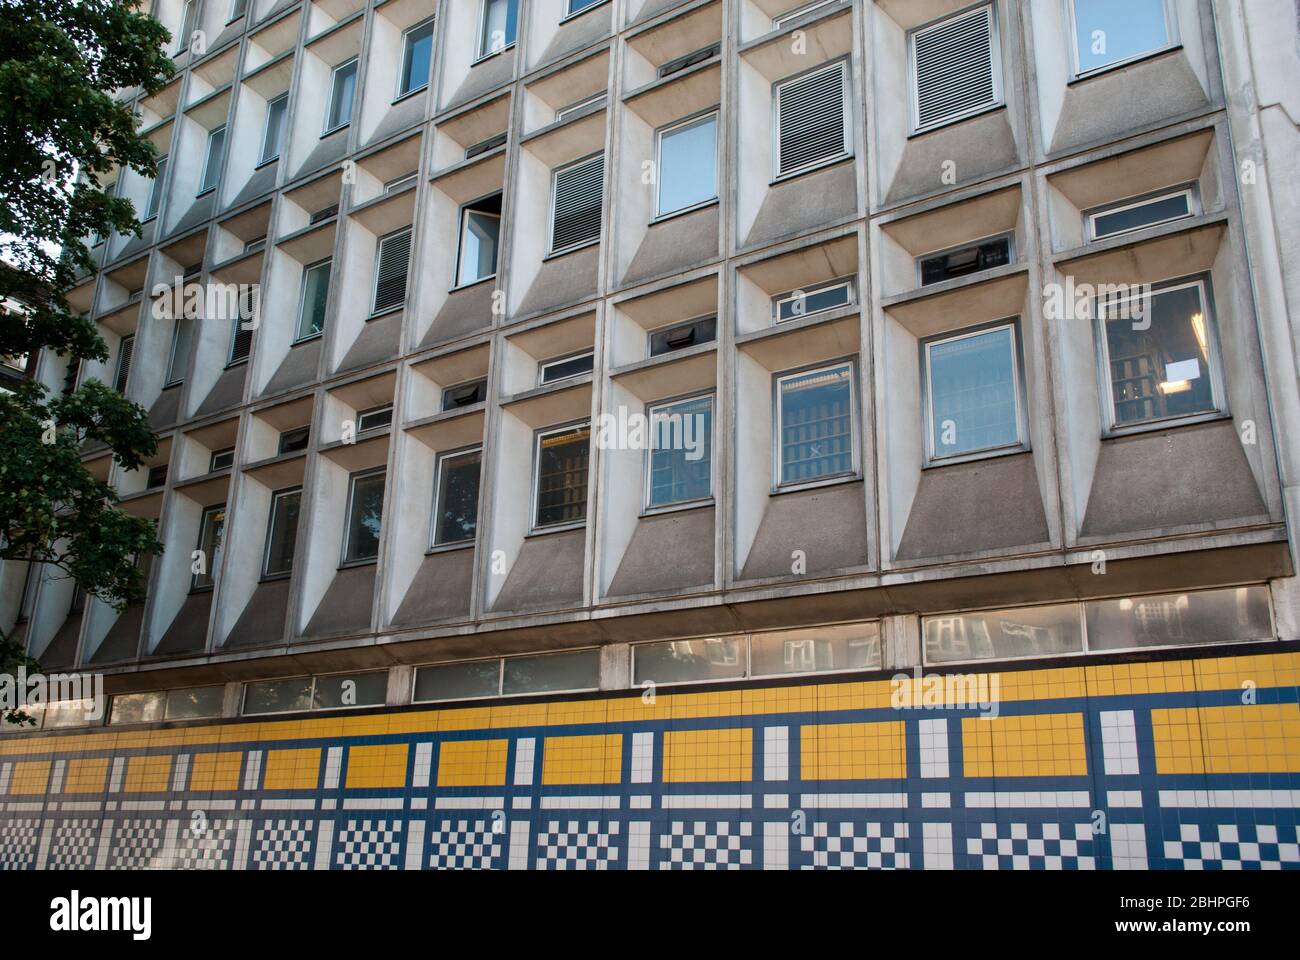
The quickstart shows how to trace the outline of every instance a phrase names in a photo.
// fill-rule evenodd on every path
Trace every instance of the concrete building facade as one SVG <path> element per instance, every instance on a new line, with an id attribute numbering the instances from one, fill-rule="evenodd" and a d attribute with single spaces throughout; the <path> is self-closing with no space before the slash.
<path id="1" fill-rule="evenodd" d="M 44 355 L 28 369 L 54 390 L 98 377 L 148 408 L 160 445 L 147 468 L 126 473 L 94 449 L 85 458 L 134 514 L 155 518 L 165 552 L 147 563 L 148 599 L 119 613 L 46 570 L 10 563 L 0 569 L 0 611 L 45 669 L 103 674 L 111 702 L 89 723 L 72 703 L 37 711 L 42 729 L 0 739 L 0 833 L 16 866 L 268 865 L 287 842 L 299 866 L 1179 867 L 1215 859 L 1299 868 L 1300 722 L 1294 541 L 1300 401 L 1291 306 L 1300 301 L 1298 10 L 1285 0 L 993 0 L 535 0 L 191 0 L 159 0 L 153 13 L 182 37 L 176 79 L 149 98 L 125 93 L 166 162 L 156 182 L 126 172 L 106 178 L 147 217 L 143 234 L 96 243 L 100 269 L 69 293 L 110 343 L 110 361 L 77 369 Z M 186 835 L 185 810 L 216 811 L 212 832 Z M 143 832 L 154 846 L 141 863 L 120 840 Z M 232 308 L 255 289 L 254 321 Z"/>

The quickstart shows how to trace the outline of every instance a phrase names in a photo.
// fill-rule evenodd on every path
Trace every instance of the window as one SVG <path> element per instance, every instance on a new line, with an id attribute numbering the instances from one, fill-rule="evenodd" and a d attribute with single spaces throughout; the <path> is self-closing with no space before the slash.
<path id="1" fill-rule="evenodd" d="M 460 242 L 456 282 L 458 286 L 468 285 L 495 276 L 497 269 L 498 247 L 503 196 L 499 193 L 465 205 L 461 211 Z"/>
<path id="2" fill-rule="evenodd" d="M 309 218 L 309 227 L 334 217 L 338 214 L 339 206 L 337 203 L 323 208 L 312 213 Z"/>
<path id="3" fill-rule="evenodd" d="M 188 317 L 182 317 L 176 321 L 173 336 L 165 386 L 172 386 L 183 381 L 185 374 L 185 366 L 188 362 L 189 348 L 193 330 L 193 320 Z"/>
<path id="4" fill-rule="evenodd" d="M 935 284 L 1008 264 L 1012 259 L 1012 235 L 1006 235 L 957 247 L 949 250 L 933 253 L 918 259 L 921 286 Z"/>
<path id="5" fill-rule="evenodd" d="M 914 102 L 913 124 L 916 129 L 924 129 L 964 118 L 999 103 L 1002 99 L 997 33 L 992 5 L 986 5 L 919 29 L 911 34 L 911 55 Z"/>
<path id="6" fill-rule="evenodd" d="M 146 485 L 145 489 L 155 489 L 163 486 L 167 483 L 168 468 L 168 464 L 160 464 L 149 468 L 146 478 Z"/>
<path id="7" fill-rule="evenodd" d="M 536 467 L 535 528 L 585 521 L 586 517 L 590 429 L 588 424 L 537 433 Z"/>
<path id="8" fill-rule="evenodd" d="M 487 382 L 485 378 L 449 387 L 443 391 L 442 404 L 442 410 L 446 411 L 471 406 L 485 401 L 487 393 Z"/>
<path id="9" fill-rule="evenodd" d="M 156 161 L 154 178 L 151 182 L 150 189 L 146 205 L 146 214 L 144 218 L 146 221 L 158 216 L 162 195 L 162 188 L 166 172 L 168 160 L 167 156 L 161 156 Z"/>
<path id="10" fill-rule="evenodd" d="M 214 451 L 210 454 L 209 472 L 226 469 L 232 466 L 234 461 L 234 448 L 230 447 Z"/>
<path id="11" fill-rule="evenodd" d="M 237 317 L 233 322 L 228 365 L 233 365 L 247 360 L 251 351 L 251 345 L 254 332 L 250 321 L 245 321 Z"/>
<path id="12" fill-rule="evenodd" d="M 386 404 L 362 411 L 358 414 L 356 426 L 358 433 L 382 428 L 391 425 L 393 413 L 393 404 Z"/>
<path id="13" fill-rule="evenodd" d="M 193 688 L 185 688 L 166 691 L 165 720 L 197 719 L 219 717 L 223 714 L 224 687 L 219 685 Z"/>
<path id="14" fill-rule="evenodd" d="M 113 696 L 108 725 L 159 722 L 164 720 L 197 719 L 221 716 L 224 697 L 224 686 L 201 687 L 126 694 Z"/>
<path id="15" fill-rule="evenodd" d="M 286 680 L 266 681 L 246 684 L 244 690 L 243 714 L 252 715 L 311 710 L 312 705 L 313 677 L 302 677 Z"/>
<path id="16" fill-rule="evenodd" d="M 773 299 L 773 314 L 776 322 L 783 322 L 850 305 L 855 301 L 854 283 L 851 278 L 842 278 L 779 295 Z"/>
<path id="17" fill-rule="evenodd" d="M 206 156 L 199 191 L 200 195 L 215 188 L 220 172 L 226 132 L 224 125 L 211 131 L 208 138 Z"/>
<path id="18" fill-rule="evenodd" d="M 880 626 L 876 621 L 742 635 L 633 644 L 633 685 L 640 686 L 647 682 L 663 684 L 694 683 L 755 677 L 877 669 L 881 666 Z"/>
<path id="19" fill-rule="evenodd" d="M 232 22 L 244 16 L 247 8 L 248 0 L 233 0 L 229 21 Z"/>
<path id="20" fill-rule="evenodd" d="M 984 611 L 923 618 L 923 642 L 926 662 L 932 664 L 981 659 L 1009 659 L 1079 653 L 1083 650 L 1082 622 L 1079 604 L 1070 603 L 997 611 Z"/>
<path id="21" fill-rule="evenodd" d="M 372 313 L 376 314 L 386 310 L 400 306 L 404 303 L 412 235 L 411 228 L 407 228 L 380 239 L 377 250 L 375 283 Z"/>
<path id="22" fill-rule="evenodd" d="M 147 692 L 113 696 L 108 723 L 112 725 L 161 721 L 164 717 L 165 705 L 165 694 L 161 692 Z"/>
<path id="23" fill-rule="evenodd" d="M 321 334 L 324 329 L 332 261 L 328 259 L 308 266 L 304 271 L 300 311 L 295 341 L 304 340 Z"/>
<path id="24" fill-rule="evenodd" d="M 252 715 L 371 706 L 381 706 L 386 702 L 387 671 L 366 672 L 266 681 L 245 684 L 243 714 Z"/>
<path id="25" fill-rule="evenodd" d="M 711 477 L 712 456 L 711 441 L 713 406 L 713 396 L 702 396 L 651 406 L 648 412 L 650 427 L 650 448 L 647 452 L 647 507 L 651 509 L 707 499 L 712 496 Z"/>
<path id="26" fill-rule="evenodd" d="M 721 50 L 721 42 L 715 43 L 667 62 L 660 66 L 657 71 L 657 75 L 660 79 L 682 71 L 690 67 L 719 55 Z"/>
<path id="27" fill-rule="evenodd" d="M 407 30 L 404 39 L 404 51 L 398 91 L 400 97 L 427 86 L 429 81 L 433 42 L 434 22 L 431 18 Z"/>
<path id="28" fill-rule="evenodd" d="M 248 254 L 263 249 L 266 243 L 266 236 L 264 235 L 245 242 L 243 253 Z"/>
<path id="29" fill-rule="evenodd" d="M 923 393 L 928 418 L 927 431 L 928 459 L 932 461 L 1023 445 L 1023 437 L 1017 327 L 1014 321 L 981 330 L 934 338 L 923 343 Z"/>
<path id="30" fill-rule="evenodd" d="M 507 48 L 516 42 L 518 7 L 518 0 L 483 0 L 481 11 L 481 20 L 478 57 L 483 58 Z"/>
<path id="31" fill-rule="evenodd" d="M 307 449 L 310 437 L 310 428 L 306 426 L 285 431 L 280 434 L 278 448 L 278 455 L 297 452 Z"/>
<path id="32" fill-rule="evenodd" d="M 1103 368 L 1107 382 L 1102 385 L 1109 428 L 1118 428 L 1223 413 L 1221 378 L 1217 343 L 1211 317 L 1208 276 L 1162 285 L 1147 293 L 1099 299 L 1096 309 Z"/>
<path id="33" fill-rule="evenodd" d="M 661 216 L 699 206 L 717 198 L 716 158 L 716 138 L 717 114 L 711 114 L 704 117 L 684 122 L 660 131 L 658 138 L 658 188 L 657 215 Z"/>
<path id="34" fill-rule="evenodd" d="M 424 702 L 478 699 L 503 695 L 518 695 L 598 689 L 599 683 L 599 651 L 592 649 L 559 653 L 468 661 L 421 667 L 416 670 L 413 702 Z"/>
<path id="35" fill-rule="evenodd" d="M 817 167 L 849 155 L 848 103 L 846 94 L 847 64 L 841 61 L 777 84 L 775 89 L 776 163 L 775 175 L 779 178 Z"/>
<path id="36" fill-rule="evenodd" d="M 481 450 L 475 450 L 445 454 L 439 458 L 437 487 L 434 511 L 434 527 L 433 542 L 434 546 L 472 541 L 475 537 L 480 484 Z"/>
<path id="37" fill-rule="evenodd" d="M 795 9 L 779 15 L 772 18 L 773 30 L 778 29 L 787 23 L 799 18 L 812 11 L 833 5 L 838 4 L 841 0 L 814 0 L 814 2 L 800 6 Z"/>
<path id="38" fill-rule="evenodd" d="M 1097 240 L 1193 216 L 1198 212 L 1196 193 L 1191 186 L 1092 209 L 1085 213 L 1090 239 Z"/>
<path id="39" fill-rule="evenodd" d="M 700 344 L 712 342 L 716 339 L 716 317 L 710 316 L 649 332 L 649 356 L 654 357 Z"/>
<path id="40" fill-rule="evenodd" d="M 418 179 L 418 172 L 413 172 L 393 179 L 384 184 L 384 194 L 387 195 L 398 191 L 416 183 Z"/>
<path id="41" fill-rule="evenodd" d="M 263 577 L 287 576 L 292 570 L 301 501 L 301 487 L 273 494 L 264 556 Z"/>
<path id="42" fill-rule="evenodd" d="M 606 0 L 568 0 L 567 5 L 567 16 L 573 16 L 585 10 L 604 2 Z"/>
<path id="43" fill-rule="evenodd" d="M 133 335 L 122 337 L 119 346 L 117 367 L 113 386 L 118 393 L 125 394 L 129 380 L 134 350 L 135 338 Z"/>
<path id="44" fill-rule="evenodd" d="M 378 557 L 380 538 L 385 479 L 385 472 L 381 470 L 352 475 L 350 482 L 343 560 L 344 564 L 372 560 Z"/>
<path id="45" fill-rule="evenodd" d="M 474 157 L 490 151 L 505 144 L 508 137 L 507 133 L 503 132 L 473 144 L 466 149 L 465 154 L 465 159 L 470 159 Z"/>
<path id="46" fill-rule="evenodd" d="M 566 358 L 550 361 L 541 365 L 539 369 L 539 384 L 547 384 L 579 376 L 592 371 L 594 364 L 594 354 L 590 350 L 583 353 Z"/>
<path id="47" fill-rule="evenodd" d="M 224 527 L 226 513 L 224 504 L 204 509 L 201 520 L 199 537 L 197 548 L 202 554 L 201 561 L 204 572 L 193 573 L 191 590 L 211 589 L 215 581 L 215 573 L 219 566 L 223 547 Z"/>
<path id="48" fill-rule="evenodd" d="M 1079 75 L 1135 59 L 1168 46 L 1172 41 L 1165 0 L 1069 0 L 1074 22 L 1076 69 Z"/>
<path id="49" fill-rule="evenodd" d="M 262 148 L 259 162 L 263 164 L 278 158 L 280 154 L 283 129 L 288 103 L 287 93 L 268 101 L 267 112 Z"/>
<path id="50" fill-rule="evenodd" d="M 601 231 L 604 155 L 598 155 L 554 171 L 552 196 L 551 251 L 557 252 L 599 240 Z"/>
<path id="51" fill-rule="evenodd" d="M 180 25 L 176 38 L 175 56 L 183 53 L 189 45 L 194 28 L 194 23 L 197 5 L 197 0 L 186 0 Z"/>
<path id="52" fill-rule="evenodd" d="M 606 90 L 595 94 L 557 110 L 555 116 L 555 122 L 558 123 L 593 105 L 604 102 L 607 95 Z"/>
<path id="53" fill-rule="evenodd" d="M 333 72 L 331 83 L 330 98 L 326 116 L 326 133 L 336 130 L 350 123 L 356 85 L 358 62 L 355 58 L 336 67 Z"/>
<path id="54" fill-rule="evenodd" d="M 490 659 L 422 667 L 416 671 L 413 701 L 418 702 L 442 701 L 481 698 L 499 696 L 502 665 L 501 659 Z"/>
<path id="55" fill-rule="evenodd" d="M 776 377 L 779 485 L 800 484 L 853 473 L 855 465 L 852 365 L 846 363 Z"/>

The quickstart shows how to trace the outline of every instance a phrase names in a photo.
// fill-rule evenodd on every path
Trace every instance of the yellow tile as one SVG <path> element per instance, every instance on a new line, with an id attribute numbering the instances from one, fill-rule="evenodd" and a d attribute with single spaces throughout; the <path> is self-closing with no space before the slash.
<path id="1" fill-rule="evenodd" d="M 128 762 L 124 787 L 124 791 L 130 793 L 153 792 L 166 792 L 169 788 L 169 779 L 173 757 L 169 755 L 145 755 L 131 757 Z"/>
<path id="2" fill-rule="evenodd" d="M 749 727 L 724 729 L 669 731 L 664 736 L 664 768 L 663 777 L 665 782 L 738 782 L 751 780 L 752 774 L 752 731 Z"/>
<path id="3" fill-rule="evenodd" d="M 189 789 L 195 791 L 233 791 L 239 789 L 242 758 L 242 752 L 216 752 L 195 754 L 192 759 Z M 316 786 L 313 780 L 312 787 Z"/>
<path id="4" fill-rule="evenodd" d="M 316 788 L 319 780 L 321 753 L 320 748 L 293 748 L 267 751 L 264 761 L 264 789 L 273 790 L 310 790 Z"/>
<path id="5" fill-rule="evenodd" d="M 621 782 L 622 734 L 604 735 L 553 737 L 545 738 L 543 757 L 543 783 L 547 785 L 580 784 L 609 784 Z"/>
<path id="6" fill-rule="evenodd" d="M 1194 708 L 1174 710 L 1151 710 L 1158 773 L 1300 773 L 1300 705 L 1288 703 Z"/>
<path id="7" fill-rule="evenodd" d="M 505 783 L 508 746 L 508 739 L 493 740 L 472 740 L 443 742 L 440 751 L 437 782 L 438 786 L 497 786 Z"/>
<path id="8" fill-rule="evenodd" d="M 45 794 L 52 762 L 44 759 L 43 761 L 24 761 L 13 763 L 9 787 L 9 793 L 17 795 L 24 795 Z"/>
<path id="9" fill-rule="evenodd" d="M 63 793 L 98 793 L 102 791 L 105 784 L 109 762 L 108 757 L 85 759 L 73 759 L 68 762 L 63 788 Z"/>
<path id="10" fill-rule="evenodd" d="M 345 786 L 350 789 L 361 788 L 386 788 L 405 787 L 406 781 L 408 747 L 405 743 L 350 747 L 348 754 L 348 767 Z"/>
<path id="11" fill-rule="evenodd" d="M 802 726 L 800 733 L 801 755 L 801 775 L 804 780 L 894 779 L 906 777 L 905 723 L 901 721 L 871 723 L 813 724 Z"/>
<path id="12" fill-rule="evenodd" d="M 970 717 L 962 719 L 964 771 L 967 777 L 1076 776 L 1088 773 L 1082 713 L 1059 713 L 1026 716 Z"/>

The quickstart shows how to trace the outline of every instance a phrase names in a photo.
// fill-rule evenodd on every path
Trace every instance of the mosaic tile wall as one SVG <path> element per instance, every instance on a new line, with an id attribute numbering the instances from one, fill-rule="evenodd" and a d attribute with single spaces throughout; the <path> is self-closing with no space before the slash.
<path id="1" fill-rule="evenodd" d="M 889 679 L 660 694 L 651 704 L 630 695 L 436 710 L 415 710 L 64 736 L 6 737 L 0 744 L 0 868 L 387 869 L 892 869 L 1300 869 L 1300 653 L 1001 672 L 999 716 L 991 720 L 965 709 L 893 709 Z"/>

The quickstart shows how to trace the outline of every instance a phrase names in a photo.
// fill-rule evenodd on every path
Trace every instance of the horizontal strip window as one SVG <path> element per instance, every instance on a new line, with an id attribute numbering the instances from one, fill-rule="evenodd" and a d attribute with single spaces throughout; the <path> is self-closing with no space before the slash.
<path id="1" fill-rule="evenodd" d="M 388 671 L 375 671 L 362 673 L 336 674 L 247 683 L 244 688 L 243 715 L 260 715 L 385 705 Z"/>
<path id="2" fill-rule="evenodd" d="M 851 305 L 855 302 L 855 284 L 852 278 L 843 278 L 805 288 L 793 290 L 773 298 L 773 317 L 776 322 L 784 322 Z"/>
<path id="3" fill-rule="evenodd" d="M 956 279 L 1009 264 L 1013 258 L 1013 235 L 1007 234 L 929 254 L 917 260 L 920 285 L 926 286 Z"/>
<path id="4" fill-rule="evenodd" d="M 870 621 L 859 623 L 767 632 L 753 634 L 633 644 L 632 653 L 633 687 L 640 687 L 647 683 L 662 684 L 700 683 L 753 678 L 880 669 L 882 664 L 879 622 Z"/>
<path id="5" fill-rule="evenodd" d="M 503 132 L 473 144 L 466 149 L 465 154 L 465 159 L 470 159 L 474 157 L 490 151 L 500 146 L 504 145 L 507 141 L 507 133 Z"/>
<path id="6" fill-rule="evenodd" d="M 385 404 L 362 411 L 358 415 L 356 423 L 357 433 L 378 429 L 391 425 L 393 417 L 393 404 Z"/>
<path id="7" fill-rule="evenodd" d="M 1199 213 L 1198 195 L 1194 186 L 1189 186 L 1091 209 L 1085 213 L 1088 237 L 1093 241 L 1133 232 L 1142 229 L 1191 217 Z"/>
<path id="8" fill-rule="evenodd" d="M 832 6 L 838 5 L 842 0 L 814 0 L 814 2 L 800 6 L 790 11 L 772 17 L 773 30 L 778 29 L 790 22 L 816 10 Z"/>
<path id="9" fill-rule="evenodd" d="M 717 316 L 709 316 L 649 332 L 649 355 L 654 357 L 701 344 L 712 342 L 716 339 Z"/>
<path id="10" fill-rule="evenodd" d="M 413 699 L 416 703 L 477 699 L 505 696 L 596 690 L 599 686 L 599 651 L 594 648 L 560 653 L 489 659 L 418 667 L 415 677 Z"/>
<path id="11" fill-rule="evenodd" d="M 234 459 L 234 446 L 222 449 L 211 452 L 209 467 L 209 472 L 225 469 L 233 465 Z"/>
<path id="12" fill-rule="evenodd" d="M 485 401 L 487 396 L 487 380 L 484 378 L 446 388 L 443 392 L 442 399 L 442 411 L 448 411 L 474 405 Z"/>
<path id="13" fill-rule="evenodd" d="M 602 91 L 592 96 L 573 103 L 557 110 L 555 116 L 555 122 L 560 122 L 590 106 L 603 102 L 607 96 L 607 91 Z"/>
<path id="14" fill-rule="evenodd" d="M 214 718 L 222 716 L 225 688 L 221 685 L 117 695 L 113 697 L 108 721 L 110 725 Z"/>
<path id="15" fill-rule="evenodd" d="M 548 384 L 575 377 L 592 372 L 594 365 L 594 352 L 587 351 L 568 357 L 550 361 L 540 365 L 538 381 L 540 385 Z"/>
<path id="16" fill-rule="evenodd" d="M 986 660 L 1030 659 L 1075 654 L 1269 640 L 1275 637 L 1268 586 L 1260 585 L 1203 591 L 1120 598 L 922 617 L 925 663 L 940 664 Z"/>
<path id="17" fill-rule="evenodd" d="M 657 74 L 660 79 L 686 69 L 720 54 L 721 50 L 721 43 L 720 41 L 665 63 L 658 68 Z"/>
<path id="18" fill-rule="evenodd" d="M 307 449 L 310 438 L 310 426 L 300 427 L 281 432 L 279 438 L 277 455 L 280 455 L 297 452 Z"/>

